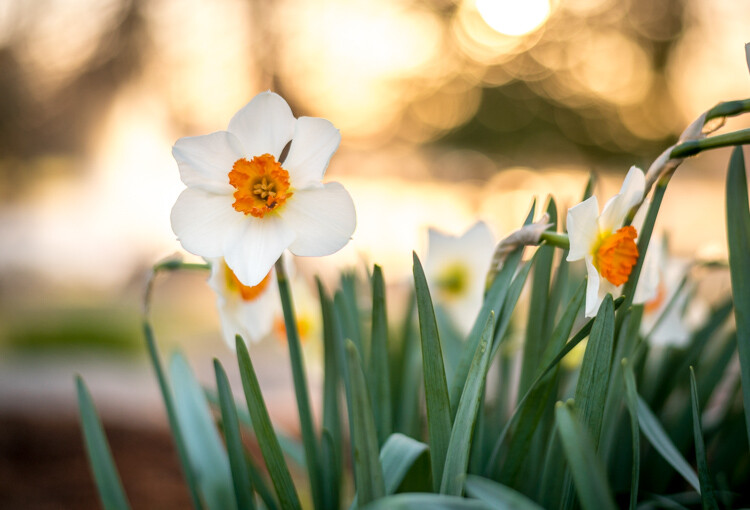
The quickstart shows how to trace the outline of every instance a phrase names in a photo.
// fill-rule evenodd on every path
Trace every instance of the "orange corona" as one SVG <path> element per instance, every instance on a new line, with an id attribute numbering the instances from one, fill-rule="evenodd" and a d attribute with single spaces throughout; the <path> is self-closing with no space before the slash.
<path id="1" fill-rule="evenodd" d="M 594 265 L 602 276 L 611 283 L 617 286 L 624 284 L 627 280 L 638 257 L 638 250 L 635 240 L 637 232 L 633 226 L 625 226 L 613 233 L 603 237 L 600 241 L 593 255 L 593 261 Z"/>
<path id="2" fill-rule="evenodd" d="M 245 158 L 237 159 L 228 175 L 230 184 L 236 189 L 233 195 L 235 199 L 233 205 L 234 209 L 247 215 L 249 214 L 257 218 L 262 218 L 268 213 L 277 209 L 285 203 L 293 194 L 290 190 L 289 174 L 271 154 L 265 154 L 254 157 L 249 161 Z"/>
<path id="3" fill-rule="evenodd" d="M 269 272 L 260 283 L 254 286 L 247 286 L 243 284 L 229 267 L 225 265 L 225 270 L 226 284 L 229 289 L 239 292 L 241 298 L 245 301 L 252 301 L 258 298 L 265 290 L 268 285 L 271 278 L 272 271 Z"/>

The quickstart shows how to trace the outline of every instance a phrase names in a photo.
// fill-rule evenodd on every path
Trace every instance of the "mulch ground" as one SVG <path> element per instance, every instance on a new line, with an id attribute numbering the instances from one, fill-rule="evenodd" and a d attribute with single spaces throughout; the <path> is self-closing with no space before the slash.
<path id="1" fill-rule="evenodd" d="M 40 510 L 55 509 L 101 509 L 100 503 L 84 449 L 79 422 L 71 417 L 56 419 L 0 414 L 0 508 Z M 167 429 L 159 430 L 128 428 L 118 424 L 105 422 L 104 427 L 129 500 L 133 509 L 154 509 L 163 510 L 191 508 L 190 498 L 183 480 L 177 456 Z"/>

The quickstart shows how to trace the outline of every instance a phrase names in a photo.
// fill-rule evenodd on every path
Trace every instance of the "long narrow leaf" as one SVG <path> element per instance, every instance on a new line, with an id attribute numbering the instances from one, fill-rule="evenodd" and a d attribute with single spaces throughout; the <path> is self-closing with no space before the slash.
<path id="1" fill-rule="evenodd" d="M 413 258 L 414 264 L 413 268 L 421 337 L 424 383 L 433 480 L 437 491 L 441 480 L 451 432 L 451 409 L 447 386 L 442 351 L 431 297 L 422 266 L 415 252 Z"/>
<path id="2" fill-rule="evenodd" d="M 593 325 L 582 363 L 574 397 L 577 412 L 582 424 L 586 426 L 591 437 L 594 448 L 598 450 L 599 440 L 609 381 L 614 335 L 614 308 L 611 295 L 607 295 L 601 305 Z"/>
<path id="3" fill-rule="evenodd" d="M 103 507 L 107 510 L 126 510 L 130 508 L 100 420 L 97 414 L 90 394 L 81 376 L 76 376 L 76 386 L 85 446 Z"/>
<path id="4" fill-rule="evenodd" d="M 736 322 L 738 348 L 742 382 L 745 419 L 748 438 L 750 442 L 750 255 L 750 208 L 748 198 L 748 185 L 742 147 L 734 147 L 728 170 L 726 192 L 727 232 L 730 270 Z"/>
<path id="5" fill-rule="evenodd" d="M 218 360 L 214 358 L 214 366 L 221 411 L 223 427 L 229 459 L 237 505 L 239 509 L 255 509 L 254 497 L 240 432 L 237 414 L 228 379 L 226 373 Z"/>
<path id="6" fill-rule="evenodd" d="M 203 510 L 203 505 L 199 495 L 198 486 L 193 469 L 190 463 L 184 437 L 175 409 L 173 395 L 163 369 L 156 346 L 152 328 L 148 322 L 144 322 L 143 325 L 144 334 L 151 363 L 156 374 L 163 401 L 165 406 L 172 435 L 191 498 L 194 510 Z"/>
<path id="7" fill-rule="evenodd" d="M 281 506 L 285 510 L 289 509 L 298 510 L 301 506 L 292 479 L 282 453 L 281 448 L 273 428 L 245 342 L 238 336 L 236 340 L 236 350 L 241 378 L 248 409 L 259 445 Z"/>
<path id="8" fill-rule="evenodd" d="M 468 475 L 465 484 L 466 493 L 473 498 L 478 499 L 482 501 L 494 510 L 542 510 L 542 507 L 522 494 L 506 486 L 485 478 L 474 475 Z"/>
<path id="9" fill-rule="evenodd" d="M 713 486 L 708 468 L 701 424 L 701 415 L 698 400 L 698 392 L 697 385 L 693 368 L 691 366 L 690 371 L 691 401 L 692 403 L 692 415 L 695 445 L 701 496 L 704 510 L 718 510 L 718 505 L 713 493 Z"/>
<path id="10" fill-rule="evenodd" d="M 463 484 L 468 464 L 472 438 L 478 412 L 483 396 L 483 390 L 488 370 L 494 329 L 494 312 L 491 312 L 487 321 L 473 360 L 452 428 L 440 490 L 442 494 L 461 496 L 463 491 Z"/>
<path id="11" fill-rule="evenodd" d="M 203 391 L 184 357 L 177 352 L 171 357 L 169 367 L 170 378 L 173 382 L 176 414 L 183 432 L 188 455 L 199 488 L 207 507 L 213 510 L 232 509 L 236 508 L 236 504 L 229 461 L 221 439 L 214 423 L 212 414 Z"/>
<path id="12" fill-rule="evenodd" d="M 385 487 L 382 468 L 380 463 L 375 426 L 369 397 L 359 355 L 356 347 L 351 340 L 346 340 L 347 367 L 351 383 L 351 396 L 349 403 L 352 419 L 351 430 L 355 483 L 360 505 L 365 505 L 385 495 Z"/>
<path id="13" fill-rule="evenodd" d="M 423 510 L 427 509 L 434 510 L 492 510 L 485 503 L 481 501 L 439 494 L 413 493 L 405 493 L 386 497 L 366 506 L 365 510 Z"/>
<path id="14" fill-rule="evenodd" d="M 575 483 L 575 487 L 582 505 L 585 510 L 613 510 L 617 509 L 605 476 L 605 471 L 597 455 L 592 441 L 586 430 L 573 415 L 567 404 L 559 402 L 556 407 L 556 421 L 566 458 Z"/>
<path id="15" fill-rule="evenodd" d="M 638 398 L 632 365 L 628 363 L 624 358 L 622 362 L 625 391 L 626 403 L 631 419 L 632 467 L 630 498 L 630 510 L 635 510 L 637 503 L 638 491 L 640 475 L 640 430 L 638 418 Z"/>
<path id="16" fill-rule="evenodd" d="M 312 420 L 312 416 L 307 379 L 290 288 L 284 265 L 280 258 L 275 265 L 277 279 L 285 326 L 294 387 L 307 468 L 311 488 L 313 503 L 316 510 L 324 510 L 325 506 L 323 499 L 323 488 L 321 476 L 318 442 Z"/>
<path id="17" fill-rule="evenodd" d="M 687 462 L 668 436 L 659 422 L 643 399 L 638 397 L 638 414 L 639 424 L 643 433 L 652 445 L 660 454 L 694 489 L 700 493 L 700 486 L 698 476 L 692 468 Z"/>
<path id="18" fill-rule="evenodd" d="M 388 359 L 388 339 L 386 310 L 385 287 L 381 266 L 375 265 L 372 277 L 372 329 L 368 373 L 373 404 L 373 411 L 378 437 L 378 444 L 383 445 L 386 439 L 391 433 L 392 428 L 390 382 Z"/>

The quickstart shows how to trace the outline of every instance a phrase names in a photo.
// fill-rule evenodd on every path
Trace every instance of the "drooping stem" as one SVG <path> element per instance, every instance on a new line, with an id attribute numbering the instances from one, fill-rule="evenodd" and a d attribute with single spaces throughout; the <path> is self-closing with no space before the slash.
<path id="1" fill-rule="evenodd" d="M 299 414 L 301 431 L 307 468 L 311 486 L 314 508 L 320 510 L 324 508 L 321 489 L 321 468 L 319 460 L 318 444 L 313 424 L 310 403 L 306 374 L 289 282 L 283 262 L 281 258 L 275 264 L 278 285 L 284 318 L 295 393 Z"/>
<path id="2" fill-rule="evenodd" d="M 540 240 L 545 242 L 550 245 L 567 250 L 570 248 L 570 243 L 568 235 L 563 233 L 558 233 L 549 231 L 545 231 L 540 235 Z"/>
<path id="3" fill-rule="evenodd" d="M 697 140 L 686 141 L 674 147 L 670 154 L 670 157 L 676 159 L 695 155 L 707 150 L 724 147 L 741 145 L 750 143 L 750 129 L 744 129 L 733 132 Z"/>
<path id="4" fill-rule="evenodd" d="M 740 115 L 740 114 L 750 112 L 750 99 L 743 99 L 745 100 L 740 100 L 721 102 L 706 112 L 706 121 L 708 121 L 717 118 Z"/>

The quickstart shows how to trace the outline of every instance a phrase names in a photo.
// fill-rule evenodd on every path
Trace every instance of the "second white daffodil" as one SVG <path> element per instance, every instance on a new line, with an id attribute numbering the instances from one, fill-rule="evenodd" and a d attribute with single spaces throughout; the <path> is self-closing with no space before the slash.
<path id="1" fill-rule="evenodd" d="M 621 285 L 627 282 L 633 267 L 636 263 L 639 255 L 636 240 L 638 233 L 635 227 L 624 224 L 628 211 L 643 201 L 645 188 L 645 178 L 643 172 L 636 167 L 631 167 L 624 181 L 620 193 L 609 199 L 600 215 L 597 198 L 593 196 L 570 209 L 567 215 L 567 226 L 570 244 L 567 261 L 585 260 L 588 278 L 585 311 L 587 317 L 594 317 L 607 293 L 615 294 Z"/>
<path id="2" fill-rule="evenodd" d="M 251 287 L 260 284 L 285 249 L 299 256 L 322 256 L 336 252 L 349 241 L 356 224 L 354 205 L 348 192 L 338 182 L 321 183 L 330 159 L 340 143 L 340 133 L 328 120 L 318 118 L 302 117 L 295 119 L 288 104 L 277 94 L 265 91 L 254 98 L 231 119 L 227 130 L 201 136 L 180 138 L 171 151 L 178 163 L 181 178 L 187 187 L 178 198 L 171 213 L 172 227 L 183 247 L 191 253 L 208 258 L 222 257 L 242 284 Z"/>

